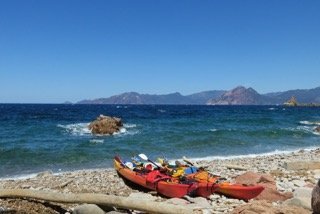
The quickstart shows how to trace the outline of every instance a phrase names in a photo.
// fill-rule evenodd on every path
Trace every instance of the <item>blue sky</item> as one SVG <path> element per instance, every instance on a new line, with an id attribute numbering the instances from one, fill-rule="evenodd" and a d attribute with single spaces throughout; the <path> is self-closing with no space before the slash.
<path id="1" fill-rule="evenodd" d="M 106 97 L 128 91 L 135 91 L 140 93 L 161 94 L 179 91 L 184 95 L 206 90 L 223 89 L 231 89 L 239 85 L 251 87 L 262 93 L 300 88 L 311 88 L 320 86 L 320 1 L 265 0 L 188 1 L 116 0 L 112 1 L 102 0 L 90 1 L 70 0 L 66 1 L 60 0 L 20 0 L 0 1 L 0 102 L 57 103 L 92 98 Z"/>

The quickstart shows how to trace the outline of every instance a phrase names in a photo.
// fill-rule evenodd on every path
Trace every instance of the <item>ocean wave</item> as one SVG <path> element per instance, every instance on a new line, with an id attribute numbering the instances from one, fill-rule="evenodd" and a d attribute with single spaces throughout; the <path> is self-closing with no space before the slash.
<path id="1" fill-rule="evenodd" d="M 134 135 L 140 133 L 140 131 L 138 130 L 130 130 L 129 128 L 129 130 L 125 128 L 121 128 L 120 131 L 113 134 L 115 136 L 119 136 Z"/>
<path id="2" fill-rule="evenodd" d="M 281 128 L 284 130 L 295 132 L 302 132 L 308 134 L 320 135 L 320 133 L 316 131 L 315 130 L 316 126 L 299 126 L 295 127 Z"/>
<path id="3" fill-rule="evenodd" d="M 80 136 L 87 135 L 91 135 L 91 132 L 89 128 L 88 127 L 89 123 L 74 123 L 76 124 L 71 124 L 63 125 L 59 124 L 57 125 L 58 127 L 63 129 L 68 133 L 72 134 L 73 135 Z"/>
<path id="4" fill-rule="evenodd" d="M 33 178 L 37 176 L 39 174 L 37 173 L 32 173 L 28 174 L 25 174 L 19 175 L 8 177 L 3 177 L 1 178 L 0 176 L 0 181 L 11 180 L 23 180 Z"/>
<path id="5" fill-rule="evenodd" d="M 88 141 L 91 143 L 96 144 L 104 143 L 104 140 L 102 139 L 92 139 Z"/>
<path id="6" fill-rule="evenodd" d="M 310 151 L 318 149 L 320 147 L 309 147 L 305 148 L 296 149 L 288 150 L 277 150 L 277 149 L 271 152 L 259 153 L 254 154 L 238 155 L 220 156 L 211 156 L 195 158 L 188 158 L 189 160 L 196 161 L 203 161 L 222 160 L 243 159 L 248 158 L 252 158 L 269 156 L 278 155 L 284 155 L 297 152 L 301 150 Z"/>
<path id="7" fill-rule="evenodd" d="M 299 121 L 300 124 L 305 125 L 318 125 L 319 127 L 320 123 L 320 122 L 310 121 Z"/>
<path id="8" fill-rule="evenodd" d="M 135 128 L 138 126 L 135 124 L 131 124 L 127 123 L 123 125 L 125 128 Z"/>
<path id="9" fill-rule="evenodd" d="M 297 129 L 305 132 L 310 133 L 317 135 L 320 135 L 320 133 L 316 131 L 315 130 L 316 126 L 298 126 Z"/>
<path id="10" fill-rule="evenodd" d="M 165 113 L 167 111 L 163 109 L 159 109 L 157 110 L 161 113 Z"/>
<path id="11" fill-rule="evenodd" d="M 69 124 L 65 125 L 58 124 L 57 127 L 64 129 L 66 132 L 72 135 L 79 136 L 91 136 L 92 134 L 89 128 L 88 127 L 90 123 L 77 123 L 73 124 Z M 124 124 L 122 128 L 117 132 L 112 135 L 128 135 L 126 134 L 133 135 L 139 133 L 139 131 L 137 130 L 132 130 L 130 129 L 136 128 L 137 125 L 135 124 Z M 99 136 L 105 136 L 103 135 L 96 135 Z"/>
<path id="12" fill-rule="evenodd" d="M 270 110 L 272 111 L 277 109 L 275 108 L 271 107 L 267 109 Z"/>
<path id="13" fill-rule="evenodd" d="M 217 129 L 213 128 L 211 129 L 209 129 L 209 131 L 214 132 L 219 131 Z"/>

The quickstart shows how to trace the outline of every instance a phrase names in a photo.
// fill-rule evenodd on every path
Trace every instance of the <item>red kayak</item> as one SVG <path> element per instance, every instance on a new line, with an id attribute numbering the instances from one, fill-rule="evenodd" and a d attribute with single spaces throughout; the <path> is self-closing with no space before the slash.
<path id="1" fill-rule="evenodd" d="M 198 182 L 192 182 L 189 184 L 180 183 L 177 179 L 172 179 L 172 177 L 162 173 L 158 170 L 148 171 L 138 170 L 136 171 L 131 169 L 125 165 L 119 156 L 114 157 L 114 166 L 117 172 L 123 177 L 128 180 L 140 186 L 148 189 L 157 191 L 160 194 L 171 198 L 175 197 L 180 198 L 186 195 L 191 195 L 195 192 L 198 187 Z"/>
<path id="2" fill-rule="evenodd" d="M 208 182 L 210 183 L 199 183 L 196 191 L 196 195 L 203 197 L 208 197 L 212 194 L 214 193 L 218 193 L 224 195 L 228 197 L 244 200 L 249 200 L 258 196 L 264 189 L 264 187 L 258 185 L 252 186 L 247 186 L 239 184 L 233 184 L 226 182 L 221 183 L 217 184 Z"/>
<path id="3" fill-rule="evenodd" d="M 201 171 L 196 173 L 188 175 L 188 179 L 197 181 L 198 183 L 198 187 L 195 194 L 198 196 L 204 197 L 208 197 L 212 194 L 216 193 L 224 195 L 228 197 L 244 200 L 249 200 L 258 196 L 264 189 L 264 187 L 259 185 L 248 186 L 240 184 L 235 184 L 227 182 L 219 182 L 219 177 L 217 176 L 211 176 L 208 172 L 204 171 Z"/>

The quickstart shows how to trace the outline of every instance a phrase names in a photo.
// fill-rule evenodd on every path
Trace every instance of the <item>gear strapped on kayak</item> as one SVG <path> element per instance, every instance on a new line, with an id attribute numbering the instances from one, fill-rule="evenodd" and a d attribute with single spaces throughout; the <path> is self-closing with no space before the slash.
<path id="1" fill-rule="evenodd" d="M 186 195 L 193 196 L 209 197 L 212 194 L 221 194 L 233 198 L 248 200 L 258 196 L 265 188 L 259 185 L 248 186 L 227 182 L 226 179 L 220 177 L 209 172 L 204 167 L 196 167 L 191 163 L 183 164 L 179 161 L 177 161 L 173 164 L 169 164 L 169 161 L 162 159 L 158 159 L 158 163 L 152 161 L 145 154 L 139 154 L 138 157 L 133 157 L 132 162 L 128 161 L 122 161 L 120 157 L 116 156 L 114 159 L 114 165 L 117 172 L 125 179 L 147 189 L 156 191 L 161 195 L 171 198 L 172 197 L 176 197 L 180 198 Z"/>

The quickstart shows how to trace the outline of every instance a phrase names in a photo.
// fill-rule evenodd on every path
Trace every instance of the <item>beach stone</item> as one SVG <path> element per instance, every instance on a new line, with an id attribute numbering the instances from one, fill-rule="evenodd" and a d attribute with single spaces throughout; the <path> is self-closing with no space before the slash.
<path id="1" fill-rule="evenodd" d="M 310 198 L 291 198 L 284 202 L 285 205 L 293 205 L 299 207 L 305 208 L 306 209 L 311 210 L 311 207 Z"/>
<path id="2" fill-rule="evenodd" d="M 209 196 L 210 200 L 214 201 L 218 199 L 220 199 L 220 195 L 216 194 L 213 194 Z"/>
<path id="3" fill-rule="evenodd" d="M 294 197 L 305 197 L 311 199 L 312 192 L 312 188 L 304 187 L 300 187 L 302 188 L 297 188 L 294 193 Z"/>
<path id="4" fill-rule="evenodd" d="M 301 187 L 305 186 L 306 182 L 301 180 L 294 180 L 291 182 L 295 185 L 293 186 Z"/>
<path id="5" fill-rule="evenodd" d="M 320 180 L 320 169 L 315 169 L 317 170 L 313 170 L 314 178 L 318 180 L 319 178 Z"/>
<path id="6" fill-rule="evenodd" d="M 320 169 L 320 161 L 294 161 L 290 162 L 285 162 L 284 164 L 284 168 L 288 170 L 309 170 Z"/>
<path id="7" fill-rule="evenodd" d="M 80 205 L 74 208 L 73 213 L 74 214 L 105 214 L 105 212 L 98 206 L 94 204 L 82 204 L 84 205 Z"/>
<path id="8" fill-rule="evenodd" d="M 320 180 L 319 178 L 317 185 L 313 188 L 312 192 L 311 201 L 311 206 L 314 214 L 320 214 Z"/>
<path id="9" fill-rule="evenodd" d="M 236 177 L 235 182 L 240 184 L 249 185 L 265 184 L 267 185 L 265 186 L 270 186 L 270 187 L 275 189 L 275 181 L 271 175 L 266 174 L 262 174 L 256 173 L 250 171 Z"/>
<path id="10" fill-rule="evenodd" d="M 280 193 L 277 189 L 275 180 L 273 179 L 271 175 L 265 174 L 260 174 L 252 172 L 247 172 L 242 175 L 239 176 L 235 179 L 236 183 L 248 185 L 260 185 L 264 187 L 265 189 L 254 199 L 259 200 L 266 200 L 271 202 L 278 201 L 284 201 L 290 198 L 292 198 L 292 193 L 286 192 L 288 193 Z"/>
<path id="11" fill-rule="evenodd" d="M 254 199 L 259 200 L 266 200 L 270 202 L 283 201 L 285 201 L 293 197 L 293 193 L 291 192 L 280 193 L 280 192 L 275 189 L 267 187 Z"/>
<path id="12" fill-rule="evenodd" d="M 123 125 L 122 121 L 120 118 L 101 115 L 97 118 L 97 119 L 91 122 L 88 127 L 91 130 L 92 134 L 101 134 L 103 135 L 108 134 L 110 135 L 116 132 L 118 132 Z"/>
<path id="13" fill-rule="evenodd" d="M 124 212 L 112 211 L 108 212 L 105 214 L 124 214 Z M 134 213 L 133 211 L 132 213 Z"/>
<path id="14" fill-rule="evenodd" d="M 293 198 L 289 199 L 288 200 L 284 202 L 284 204 L 289 205 L 294 205 L 300 207 L 302 207 L 306 209 L 311 210 L 311 202 L 310 204 L 311 198 L 312 188 L 302 187 L 297 189 L 296 189 L 294 193 Z"/>
<path id="15" fill-rule="evenodd" d="M 177 205 L 187 205 L 191 203 L 186 200 L 178 198 L 170 198 L 172 199 L 168 199 L 165 203 L 167 203 Z"/>
<path id="16" fill-rule="evenodd" d="M 270 173 L 272 176 L 278 177 L 282 177 L 284 174 L 281 170 L 275 169 L 276 170 L 271 170 Z"/>
<path id="17" fill-rule="evenodd" d="M 232 214 L 257 214 L 255 213 L 264 214 L 282 214 L 286 213 L 295 214 L 310 214 L 310 211 L 305 209 L 301 207 L 284 205 L 277 206 L 273 206 L 272 203 L 263 200 L 261 201 L 252 201 L 252 202 L 245 205 L 239 206 L 235 208 L 232 212 Z"/>
<path id="18" fill-rule="evenodd" d="M 157 200 L 157 197 L 154 196 L 150 194 L 141 192 L 134 192 L 130 194 L 129 197 L 130 198 L 137 199 L 135 200 L 140 200 L 142 198 L 145 200 L 153 201 Z"/>
<path id="19" fill-rule="evenodd" d="M 211 206 L 207 199 L 202 197 L 196 197 L 194 198 L 186 195 L 186 196 L 183 197 L 185 198 L 192 203 L 193 203 L 198 206 L 202 208 L 206 208 L 211 207 Z"/>

